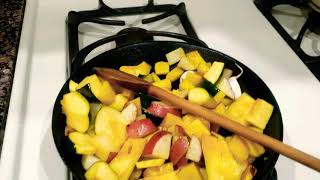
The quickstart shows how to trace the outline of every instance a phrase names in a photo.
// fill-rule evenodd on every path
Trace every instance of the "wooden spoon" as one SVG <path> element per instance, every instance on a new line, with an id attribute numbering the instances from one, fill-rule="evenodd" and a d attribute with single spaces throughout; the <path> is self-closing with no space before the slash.
<path id="1" fill-rule="evenodd" d="M 220 126 L 232 132 L 264 146 L 271 149 L 276 152 L 294 160 L 311 168 L 319 172 L 320 172 L 320 159 L 299 150 L 295 148 L 285 144 L 278 140 L 264 134 L 254 131 L 227 118 L 222 116 L 199 105 L 192 103 L 169 92 L 160 88 L 159 88 L 144 80 L 120 71 L 108 68 L 95 68 L 97 75 L 110 82 L 135 91 L 140 91 L 145 92 L 161 100 L 166 101 L 190 113 L 204 118 L 215 124 Z"/>

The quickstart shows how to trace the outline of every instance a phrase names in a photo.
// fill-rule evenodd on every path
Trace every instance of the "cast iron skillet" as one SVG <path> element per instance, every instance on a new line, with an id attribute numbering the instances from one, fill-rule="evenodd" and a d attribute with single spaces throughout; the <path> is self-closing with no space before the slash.
<path id="1" fill-rule="evenodd" d="M 64 94 L 69 93 L 68 84 L 71 79 L 78 83 L 85 77 L 94 73 L 93 68 L 96 67 L 106 67 L 118 69 L 121 65 L 137 65 L 143 60 L 153 65 L 160 60 L 165 60 L 165 54 L 177 48 L 181 47 L 187 52 L 193 50 L 198 50 L 205 60 L 212 62 L 216 60 L 225 62 L 225 67 L 234 70 L 234 74 L 239 73 L 239 69 L 235 66 L 235 62 L 242 67 L 244 71 L 243 75 L 239 79 L 239 81 L 242 91 L 247 92 L 255 98 L 262 98 L 274 105 L 274 110 L 270 120 L 265 129 L 264 133 L 277 139 L 282 140 L 283 134 L 282 120 L 280 111 L 277 103 L 273 95 L 267 86 L 254 72 L 238 61 L 222 53 L 212 49 L 207 48 L 201 41 L 187 39 L 183 39 L 190 43 L 167 41 L 154 41 L 135 43 L 116 48 L 105 52 L 95 57 L 88 62 L 82 65 L 84 59 L 94 47 L 98 46 L 115 38 L 105 38 L 105 39 L 88 46 L 85 49 L 81 50 L 75 58 L 73 64 L 73 71 L 71 76 L 63 86 L 59 93 L 55 102 L 52 119 L 52 128 L 54 140 L 59 153 L 61 157 L 69 169 L 77 179 L 85 179 L 84 175 L 85 171 L 81 164 L 81 156 L 76 154 L 72 142 L 64 135 L 64 131 L 66 124 L 66 118 L 62 111 L 60 103 Z M 258 171 L 254 179 L 268 179 L 270 172 L 272 172 L 279 155 L 273 151 L 267 150 L 264 154 L 253 163 Z M 197 44 L 198 45 L 192 45 L 189 43 Z"/>

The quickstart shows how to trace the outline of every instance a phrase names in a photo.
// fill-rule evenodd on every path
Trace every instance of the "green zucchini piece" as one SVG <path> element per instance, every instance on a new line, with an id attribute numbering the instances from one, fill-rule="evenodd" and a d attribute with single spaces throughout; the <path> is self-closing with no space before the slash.
<path id="1" fill-rule="evenodd" d="M 78 92 L 84 96 L 89 102 L 100 102 L 92 92 L 89 86 L 89 84 L 86 85 L 76 91 Z"/>
<path id="2" fill-rule="evenodd" d="M 210 95 L 213 96 L 219 92 L 219 90 L 215 84 L 213 84 L 207 80 L 204 80 L 201 86 L 202 87 L 207 90 Z"/>

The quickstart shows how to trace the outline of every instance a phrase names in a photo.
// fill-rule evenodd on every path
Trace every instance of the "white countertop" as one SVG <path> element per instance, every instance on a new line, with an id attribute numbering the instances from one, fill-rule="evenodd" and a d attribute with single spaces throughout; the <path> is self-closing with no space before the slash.
<path id="1" fill-rule="evenodd" d="M 65 21 L 68 10 L 85 10 L 97 7 L 97 2 L 84 0 L 29 0 L 27 2 L 22 33 L 18 56 L 4 142 L 0 164 L 0 179 L 12 179 L 17 180 L 21 179 L 44 180 L 66 179 L 66 169 L 55 148 L 51 132 L 51 115 L 54 101 L 66 78 L 66 30 Z M 199 36 L 203 40 L 212 48 L 225 53 L 237 59 L 245 64 L 259 75 L 271 89 L 279 104 L 283 119 L 284 129 L 284 142 L 316 156 L 320 158 L 320 144 L 317 139 L 320 135 L 319 127 L 320 127 L 318 102 L 320 102 L 320 84 L 307 68 L 257 9 L 251 0 L 204 0 L 200 1 L 190 0 L 186 2 L 189 16 Z M 297 180 L 320 179 L 320 174 L 281 156 L 276 166 L 280 180 L 284 179 Z M 117 4 L 134 5 L 139 1 L 118 1 L 112 0 L 111 5 Z M 169 2 L 173 3 L 177 1 L 161 0 L 156 3 Z"/>

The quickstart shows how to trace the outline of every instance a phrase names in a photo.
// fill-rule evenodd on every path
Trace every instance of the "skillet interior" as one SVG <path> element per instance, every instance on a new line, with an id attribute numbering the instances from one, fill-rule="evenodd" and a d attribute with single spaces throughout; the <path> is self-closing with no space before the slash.
<path id="1" fill-rule="evenodd" d="M 85 77 L 94 73 L 93 71 L 93 67 L 109 67 L 117 69 L 123 65 L 134 65 L 138 64 L 143 60 L 153 65 L 158 61 L 165 60 L 165 54 L 181 46 L 186 52 L 193 50 L 198 50 L 205 60 L 212 62 L 216 60 L 225 62 L 225 67 L 234 70 L 234 74 L 239 73 L 239 69 L 234 65 L 235 62 L 243 68 L 244 72 L 239 81 L 242 91 L 247 92 L 254 98 L 258 97 L 264 99 L 274 105 L 274 110 L 271 118 L 264 132 L 264 133 L 277 139 L 282 140 L 283 132 L 281 114 L 274 96 L 266 85 L 256 74 L 241 63 L 230 57 L 217 51 L 210 49 L 179 42 L 161 41 L 152 42 L 147 42 L 139 43 L 117 48 L 103 53 L 97 56 L 85 64 L 68 79 L 60 91 L 55 103 L 52 118 L 52 129 L 55 143 L 60 155 L 65 163 L 77 179 L 84 179 L 84 170 L 81 164 L 81 156 L 76 155 L 73 145 L 68 138 L 64 136 L 64 130 L 66 123 L 66 117 L 62 112 L 60 102 L 62 99 L 63 94 L 68 93 L 68 84 L 70 79 L 79 82 Z M 264 179 L 273 168 L 278 158 L 278 154 L 270 150 L 266 150 L 266 153 L 256 160 L 254 164 L 258 171 L 258 172 L 254 179 Z"/>

